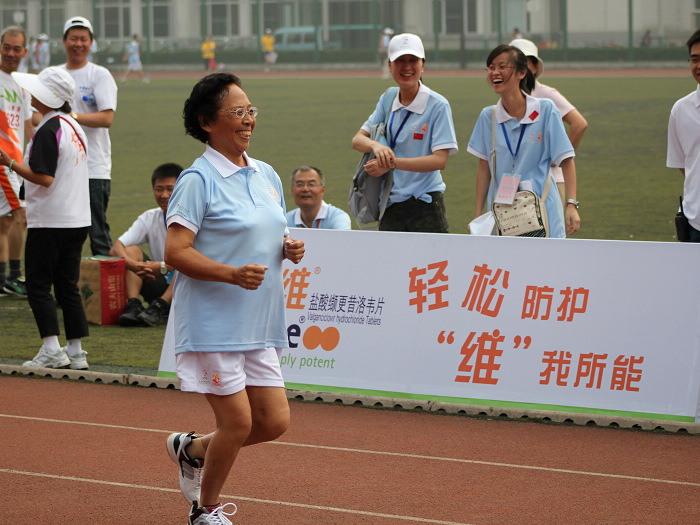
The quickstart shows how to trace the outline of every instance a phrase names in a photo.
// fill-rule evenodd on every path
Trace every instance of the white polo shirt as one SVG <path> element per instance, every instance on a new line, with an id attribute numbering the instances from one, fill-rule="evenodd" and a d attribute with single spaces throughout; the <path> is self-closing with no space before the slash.
<path id="1" fill-rule="evenodd" d="M 208 145 L 205 154 L 180 175 L 168 204 L 167 226 L 177 223 L 195 232 L 193 248 L 214 261 L 237 267 L 249 264 L 260 264 L 268 267 L 262 284 L 254 291 L 226 283 L 197 280 L 180 273 L 175 283 L 173 304 L 175 312 L 175 353 L 191 351 L 208 352 L 245 351 L 271 347 L 288 348 L 282 275 L 283 243 L 287 228 L 282 184 L 273 167 L 245 156 L 247 167 L 237 167 Z"/>
<path id="2" fill-rule="evenodd" d="M 162 209 L 160 207 L 148 210 L 140 215 L 132 225 L 119 239 L 125 246 L 138 246 L 148 243 L 152 261 L 164 261 L 164 250 L 167 231 L 165 220 L 165 215 Z"/>
<path id="3" fill-rule="evenodd" d="M 690 223 L 695 229 L 700 230 L 700 84 L 695 91 L 680 99 L 674 104 L 670 114 L 668 132 L 667 168 L 685 168 L 685 175 L 683 195 L 683 209 Z"/>
<path id="4" fill-rule="evenodd" d="M 413 158 L 427 156 L 438 150 L 447 149 L 450 155 L 459 151 L 449 101 L 420 82 L 419 92 L 409 106 L 404 106 L 400 103 L 398 90 L 391 106 L 391 114 L 387 116 L 384 99 L 386 93 L 381 96 L 374 111 L 363 125 L 361 129 L 369 134 L 374 124 L 387 122 L 387 140 L 391 138 L 397 140 L 393 149 L 397 158 Z M 392 188 L 388 205 L 408 200 L 411 196 L 429 203 L 433 200 L 426 193 L 438 191 L 444 192 L 446 188 L 439 170 L 421 173 L 395 169 Z M 411 112 L 406 119 L 407 111 Z"/>

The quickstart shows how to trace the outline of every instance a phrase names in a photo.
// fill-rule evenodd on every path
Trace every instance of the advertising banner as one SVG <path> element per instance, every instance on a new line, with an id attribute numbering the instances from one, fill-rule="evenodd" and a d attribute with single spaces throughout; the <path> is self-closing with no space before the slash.
<path id="1" fill-rule="evenodd" d="M 586 412 L 691 422 L 700 421 L 700 277 L 687 270 L 700 267 L 700 249 L 691 244 L 491 237 L 428 234 L 292 229 L 291 236 L 305 240 L 306 256 L 298 266 L 285 261 L 284 269 L 289 348 L 282 351 L 281 366 L 288 388 L 431 400 L 487 406 L 514 406 L 543 410 Z M 168 333 L 161 360 L 160 375 L 173 375 L 174 359 Z"/>

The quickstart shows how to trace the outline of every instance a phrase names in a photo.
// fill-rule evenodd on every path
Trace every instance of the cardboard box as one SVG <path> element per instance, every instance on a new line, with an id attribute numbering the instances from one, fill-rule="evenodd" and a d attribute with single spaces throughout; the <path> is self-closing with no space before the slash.
<path id="1" fill-rule="evenodd" d="M 101 325 L 109 325 L 116 324 L 126 305 L 125 272 L 126 267 L 124 258 L 104 256 L 94 256 L 81 259 L 79 289 L 88 322 Z"/>

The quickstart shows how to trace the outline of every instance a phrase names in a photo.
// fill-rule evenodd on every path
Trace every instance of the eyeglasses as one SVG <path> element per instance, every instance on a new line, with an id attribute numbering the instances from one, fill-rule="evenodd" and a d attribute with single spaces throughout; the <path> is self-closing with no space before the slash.
<path id="1" fill-rule="evenodd" d="M 488 73 L 488 74 L 492 74 L 496 72 L 500 73 L 504 73 L 506 70 L 513 69 L 513 66 L 500 66 L 496 67 L 494 66 L 490 66 L 485 69 Z"/>
<path id="2" fill-rule="evenodd" d="M 696 56 L 693 56 L 689 58 L 688 61 L 691 65 L 696 66 L 699 64 L 700 64 L 700 57 Z"/>
<path id="3" fill-rule="evenodd" d="M 246 109 L 241 107 L 241 108 L 230 109 L 226 109 L 222 110 L 224 112 L 230 115 L 232 115 L 239 119 L 243 119 L 247 114 L 252 118 L 256 118 L 259 112 L 258 107 L 251 107 L 250 109 Z"/>
<path id="4" fill-rule="evenodd" d="M 306 182 L 302 181 L 296 181 L 294 184 L 295 188 L 299 189 L 303 189 L 304 187 L 308 187 L 309 189 L 313 189 L 322 185 L 315 181 L 310 181 Z"/>

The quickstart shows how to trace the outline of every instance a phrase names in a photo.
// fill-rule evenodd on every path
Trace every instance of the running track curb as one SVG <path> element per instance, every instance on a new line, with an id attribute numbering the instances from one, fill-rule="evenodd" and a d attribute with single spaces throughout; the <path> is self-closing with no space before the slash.
<path id="1" fill-rule="evenodd" d="M 678 432 L 696 434 L 700 434 L 700 423 L 693 423 L 581 413 L 573 413 L 504 407 L 455 404 L 424 400 L 367 396 L 355 394 L 324 392 L 287 389 L 287 397 L 300 401 L 320 402 L 376 408 L 406 410 L 483 417 L 494 419 L 526 420 L 557 423 L 655 431 Z M 168 389 L 180 389 L 180 381 L 174 378 L 165 378 L 136 374 L 122 374 L 95 372 L 80 370 L 25 367 L 0 363 L 0 375 L 37 377 L 59 379 L 81 380 L 107 384 L 115 384 Z"/>

